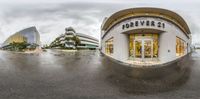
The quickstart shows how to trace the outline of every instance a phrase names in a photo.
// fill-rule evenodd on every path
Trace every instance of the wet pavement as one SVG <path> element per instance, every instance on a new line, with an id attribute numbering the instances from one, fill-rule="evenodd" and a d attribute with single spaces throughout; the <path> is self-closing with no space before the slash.
<path id="1" fill-rule="evenodd" d="M 122 66 L 115 62 L 102 55 L 98 51 L 94 51 L 66 52 L 62 52 L 53 50 L 49 50 L 40 54 L 28 54 L 8 52 L 4 51 L 0 51 L 0 99 L 136 99 L 199 99 L 200 97 L 200 51 L 197 51 L 188 56 L 180 62 L 174 63 L 172 66 L 166 67 L 147 69 L 140 69 Z"/>

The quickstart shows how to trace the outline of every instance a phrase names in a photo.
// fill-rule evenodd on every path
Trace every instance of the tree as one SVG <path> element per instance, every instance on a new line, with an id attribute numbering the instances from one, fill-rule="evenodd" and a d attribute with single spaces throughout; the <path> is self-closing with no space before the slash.
<path id="1" fill-rule="evenodd" d="M 8 50 L 17 51 L 24 51 L 22 50 L 27 49 L 27 46 L 31 45 L 29 44 L 25 41 L 23 42 L 13 42 L 9 44 L 9 46 Z"/>
<path id="2" fill-rule="evenodd" d="M 75 41 L 75 45 L 76 47 L 81 43 L 80 39 L 76 36 L 74 36 L 73 39 Z"/>

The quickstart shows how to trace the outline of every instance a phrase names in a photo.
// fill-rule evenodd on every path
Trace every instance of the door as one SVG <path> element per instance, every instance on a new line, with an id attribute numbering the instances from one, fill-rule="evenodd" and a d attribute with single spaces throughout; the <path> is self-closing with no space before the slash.
<path id="1" fill-rule="evenodd" d="M 135 46 L 134 51 L 134 57 L 137 59 L 141 59 L 143 61 L 149 59 L 151 59 L 153 56 L 153 40 L 151 39 L 136 39 L 134 42 Z"/>
<path id="2" fill-rule="evenodd" d="M 135 53 L 134 51 L 135 56 L 134 54 L 135 58 L 142 58 L 142 40 L 135 40 L 135 44 L 134 42 L 135 46 L 135 51 L 134 49 Z"/>
<path id="3" fill-rule="evenodd" d="M 153 48 L 152 44 L 152 40 L 146 40 L 142 41 L 144 42 L 143 46 L 144 50 L 143 52 L 144 54 L 144 58 L 152 58 L 152 50 L 153 50 L 152 46 Z"/>

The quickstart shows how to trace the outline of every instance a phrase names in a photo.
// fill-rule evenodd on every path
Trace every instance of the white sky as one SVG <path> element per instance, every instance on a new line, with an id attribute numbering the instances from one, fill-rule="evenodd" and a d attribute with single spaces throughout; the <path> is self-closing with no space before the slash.
<path id="1" fill-rule="evenodd" d="M 70 26 L 74 27 L 76 31 L 82 33 L 90 35 L 99 39 L 100 37 L 100 27 L 102 22 L 104 18 L 120 10 L 128 8 L 141 7 L 156 7 L 168 9 L 173 11 L 181 15 L 186 21 L 189 25 L 191 31 L 193 35 L 193 43 L 200 43 L 200 4 L 200 0 L 151 0 L 153 1 L 147 0 L 70 0 L 13 0 L 0 0 L 0 44 L 8 37 L 14 33 L 22 29 L 32 26 L 36 26 L 40 33 L 42 44 L 48 44 L 52 41 L 59 35 L 63 33 L 65 28 Z"/>

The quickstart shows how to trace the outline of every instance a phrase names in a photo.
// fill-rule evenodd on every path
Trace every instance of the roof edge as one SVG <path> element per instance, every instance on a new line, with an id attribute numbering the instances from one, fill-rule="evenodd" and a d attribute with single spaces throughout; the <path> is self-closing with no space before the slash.
<path id="1" fill-rule="evenodd" d="M 151 7 L 139 7 L 135 8 L 132 8 L 124 9 L 112 14 L 112 15 L 105 20 L 106 21 L 102 23 L 102 30 L 107 30 L 109 27 L 110 26 L 114 25 L 111 23 L 114 22 L 117 20 L 118 20 L 118 18 L 122 17 L 128 14 L 143 13 L 157 13 L 159 15 L 163 15 L 168 17 L 173 18 L 173 20 L 177 21 L 184 29 L 187 33 L 187 34 L 191 34 L 190 30 L 185 20 L 178 14 L 173 11 L 161 8 Z M 133 15 L 134 16 L 129 16 L 131 17 L 135 16 Z"/>

